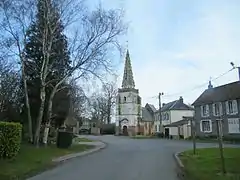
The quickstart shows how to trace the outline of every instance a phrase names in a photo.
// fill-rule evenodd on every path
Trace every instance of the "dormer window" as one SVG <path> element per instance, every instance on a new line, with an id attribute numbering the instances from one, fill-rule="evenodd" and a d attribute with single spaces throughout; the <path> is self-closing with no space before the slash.
<path id="1" fill-rule="evenodd" d="M 125 96 L 124 98 L 124 102 L 126 102 L 127 98 Z"/>

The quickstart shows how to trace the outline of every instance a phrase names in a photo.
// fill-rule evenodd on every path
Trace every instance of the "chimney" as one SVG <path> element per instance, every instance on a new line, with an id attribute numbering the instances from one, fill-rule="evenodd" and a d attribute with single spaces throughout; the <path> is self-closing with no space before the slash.
<path id="1" fill-rule="evenodd" d="M 212 86 L 211 81 L 209 81 L 208 89 L 212 89 L 213 88 L 213 84 Z"/>
<path id="2" fill-rule="evenodd" d="M 184 97 L 180 96 L 179 100 L 182 104 L 183 102 L 183 98 Z"/>

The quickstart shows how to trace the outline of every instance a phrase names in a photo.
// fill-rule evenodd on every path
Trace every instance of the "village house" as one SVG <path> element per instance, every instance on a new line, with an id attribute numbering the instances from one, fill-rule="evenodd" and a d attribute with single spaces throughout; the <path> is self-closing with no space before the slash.
<path id="1" fill-rule="evenodd" d="M 170 137 L 178 139 L 181 137 L 186 138 L 190 136 L 191 136 L 191 129 L 190 122 L 186 120 L 183 120 L 183 116 L 189 117 L 193 117 L 194 113 L 194 108 L 184 103 L 184 101 L 182 95 L 179 99 L 168 103 L 164 103 L 161 109 L 161 113 L 162 119 L 161 117 L 163 128 L 163 132 L 165 137 Z M 156 111 L 155 116 L 156 120 L 158 121 L 160 120 L 159 111 Z M 159 132 L 160 127 L 155 126 L 155 131 Z"/>
<path id="2" fill-rule="evenodd" d="M 208 136 L 212 137 L 217 136 L 217 126 L 216 121 L 221 120 L 222 133 L 225 138 L 240 138 L 240 112 L 239 114 L 240 108 L 240 81 L 227 84 L 213 88 L 213 87 L 210 81 L 208 88 L 197 98 L 193 104 L 195 111 L 195 116 L 196 132 L 197 136 Z"/>

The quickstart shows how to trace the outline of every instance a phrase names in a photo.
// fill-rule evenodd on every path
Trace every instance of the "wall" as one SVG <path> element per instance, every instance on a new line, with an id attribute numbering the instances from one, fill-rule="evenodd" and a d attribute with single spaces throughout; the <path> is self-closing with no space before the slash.
<path id="1" fill-rule="evenodd" d="M 182 120 L 182 117 L 185 116 L 193 116 L 194 114 L 194 110 L 174 110 L 170 111 L 170 121 L 171 121 L 170 123 L 176 122 Z"/>
<path id="2" fill-rule="evenodd" d="M 195 107 L 195 116 L 196 128 L 196 132 L 197 136 L 217 136 L 217 127 L 216 120 L 219 117 L 213 116 L 213 109 L 211 104 L 209 104 L 209 117 L 202 117 L 201 114 L 201 107 L 199 106 Z M 226 113 L 226 109 L 225 102 L 222 102 L 222 108 L 223 114 L 221 118 L 223 119 L 222 123 L 223 130 L 223 134 L 225 137 L 232 138 L 240 138 L 240 133 L 238 134 L 229 134 L 228 129 L 228 119 L 231 118 L 240 118 L 240 100 L 238 100 L 238 114 L 234 115 L 227 115 Z M 208 133 L 201 132 L 200 125 L 200 121 L 205 119 L 210 119 L 212 122 L 212 132 Z"/>
<path id="3" fill-rule="evenodd" d="M 90 127 L 90 122 L 88 121 L 83 121 L 82 126 L 81 125 L 80 129 L 89 129 Z"/>
<path id="4" fill-rule="evenodd" d="M 116 121 L 124 120 L 122 119 L 128 119 L 128 123 L 124 125 L 131 126 L 136 126 L 137 124 L 138 119 L 139 115 L 139 108 L 142 108 L 141 107 L 141 105 L 137 104 L 138 93 L 132 92 L 121 92 L 119 93 L 120 99 L 120 104 L 118 100 L 118 103 L 116 109 Z M 142 112 L 141 109 L 140 109 L 140 117 Z M 126 102 L 124 101 L 124 97 L 126 97 Z M 116 125 L 117 126 L 119 126 L 119 123 L 117 122 Z M 120 116 L 119 113 L 119 107 L 120 109 Z"/>
<path id="5" fill-rule="evenodd" d="M 184 139 L 185 139 L 191 136 L 191 126 L 187 124 L 185 124 L 181 127 L 183 127 L 183 131 Z"/>

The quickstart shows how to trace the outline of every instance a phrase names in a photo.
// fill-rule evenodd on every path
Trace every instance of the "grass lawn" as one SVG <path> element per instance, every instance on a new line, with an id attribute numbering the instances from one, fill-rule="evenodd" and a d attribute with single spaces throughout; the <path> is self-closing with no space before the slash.
<path id="1" fill-rule="evenodd" d="M 149 139 L 158 138 L 154 136 L 149 136 L 139 135 L 135 135 L 137 136 L 133 136 L 130 138 L 137 139 Z"/>
<path id="2" fill-rule="evenodd" d="M 3 180 L 20 180 L 25 179 L 25 178 L 38 173 L 47 169 L 53 167 L 58 164 L 52 162 L 52 159 L 58 157 L 71 153 L 84 151 L 88 149 L 93 148 L 93 146 L 85 145 L 73 145 L 71 148 L 67 149 L 59 149 L 54 146 L 36 148 L 30 145 L 22 145 L 20 151 L 18 155 L 15 159 L 7 160 L 0 160 L 0 179 Z"/>
<path id="3" fill-rule="evenodd" d="M 240 170 L 239 166 L 240 160 L 240 148 L 224 148 L 224 152 L 227 174 L 222 176 L 221 171 L 221 163 L 219 149 L 217 148 L 207 148 L 205 149 L 197 149 L 197 154 L 193 156 L 192 149 L 191 151 L 187 151 L 181 154 L 180 157 L 185 167 L 186 173 L 186 179 L 189 180 L 236 180 L 240 179 Z"/>
<path id="4" fill-rule="evenodd" d="M 94 142 L 94 140 L 92 140 L 85 138 L 80 138 L 78 137 L 73 140 L 76 142 Z"/>

